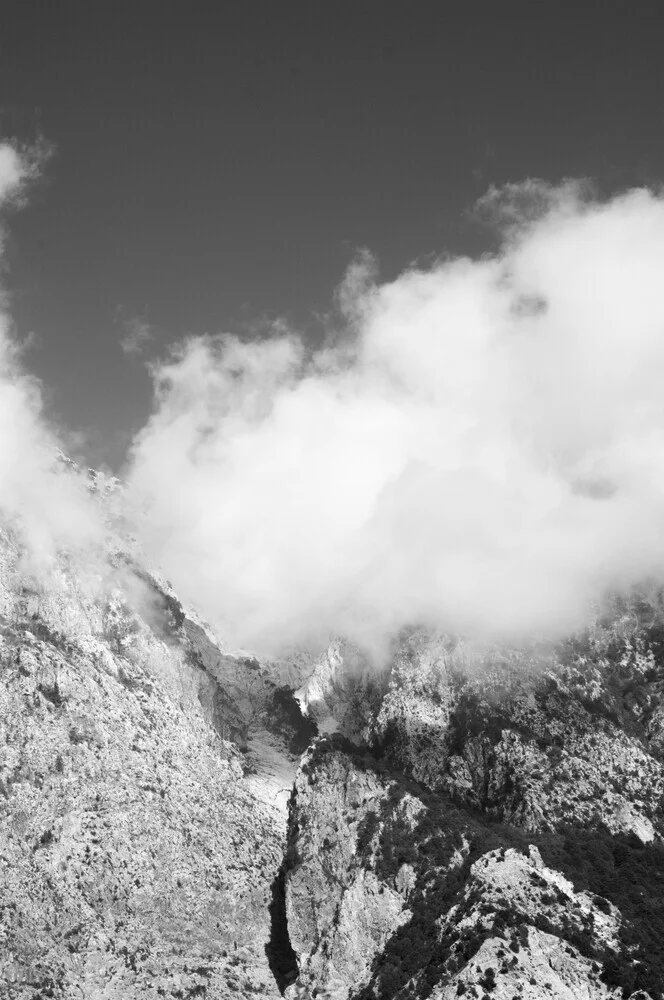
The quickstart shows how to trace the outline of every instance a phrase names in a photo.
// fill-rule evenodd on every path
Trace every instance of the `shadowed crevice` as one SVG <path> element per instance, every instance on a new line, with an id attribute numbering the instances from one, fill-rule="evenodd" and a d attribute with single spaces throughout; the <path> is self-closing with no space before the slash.
<path id="1" fill-rule="evenodd" d="M 284 862 L 272 883 L 271 889 L 272 897 L 269 908 L 270 920 L 270 939 L 266 946 L 265 951 L 271 971 L 282 996 L 286 988 L 295 981 L 298 975 L 298 967 L 296 957 L 289 938 L 286 913 L 285 880 L 286 867 Z"/>

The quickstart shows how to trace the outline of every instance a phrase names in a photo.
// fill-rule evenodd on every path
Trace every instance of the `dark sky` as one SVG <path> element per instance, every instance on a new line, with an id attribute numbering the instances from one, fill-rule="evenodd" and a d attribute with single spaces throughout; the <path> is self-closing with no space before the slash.
<path id="1" fill-rule="evenodd" d="M 484 237 L 463 215 L 488 185 L 528 177 L 592 176 L 605 191 L 664 179 L 664 14 L 656 3 L 626 2 L 390 2 L 370 0 L 235 2 L 42 2 L 3 0 L 0 28 L 0 133 L 29 141 L 41 136 L 56 148 L 26 208 L 10 218 L 8 283 L 18 333 L 37 336 L 26 362 L 45 382 L 50 410 L 70 428 L 87 431 L 89 460 L 119 466 L 130 437 L 150 412 L 150 384 L 144 365 L 120 350 L 123 323 L 137 317 L 154 327 L 153 354 L 183 334 L 232 330 L 261 316 L 283 315 L 310 328 L 314 311 L 326 309 L 355 247 L 366 246 L 376 253 L 388 278 L 414 258 L 441 251 L 479 251 Z"/>

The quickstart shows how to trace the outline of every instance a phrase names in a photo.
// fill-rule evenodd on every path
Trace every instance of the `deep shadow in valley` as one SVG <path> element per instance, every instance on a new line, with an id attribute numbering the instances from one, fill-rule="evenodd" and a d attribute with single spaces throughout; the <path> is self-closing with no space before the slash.
<path id="1" fill-rule="evenodd" d="M 296 956 L 290 941 L 287 924 L 285 892 L 286 860 L 284 862 L 272 883 L 272 898 L 269 908 L 271 933 L 265 951 L 271 970 L 282 996 L 287 988 L 297 978 L 298 970 Z"/>

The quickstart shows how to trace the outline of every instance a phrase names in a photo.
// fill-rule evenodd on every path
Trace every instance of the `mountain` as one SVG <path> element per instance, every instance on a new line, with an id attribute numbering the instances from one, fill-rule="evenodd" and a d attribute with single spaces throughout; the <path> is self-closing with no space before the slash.
<path id="1" fill-rule="evenodd" d="M 90 472 L 88 490 L 106 522 L 105 541 L 94 559 L 64 550 L 45 568 L 34 564 L 17 524 L 3 523 L 0 538 L 0 992 L 11 1000 L 132 998 L 315 997 L 354 1000 L 424 998 L 658 998 L 664 996 L 664 626 L 662 594 L 654 587 L 606 603 L 581 632 L 564 640 L 490 644 L 411 627 L 395 638 L 390 656 L 380 667 L 342 638 L 319 654 L 269 660 L 230 648 L 149 564 L 121 516 L 121 484 Z"/>
<path id="2" fill-rule="evenodd" d="M 480 647 L 415 630 L 401 636 L 392 662 L 380 680 L 352 669 L 352 696 L 344 698 L 343 655 L 335 648 L 310 685 L 318 694 L 309 707 L 323 716 L 340 700 L 341 731 L 319 739 L 303 758 L 292 796 L 285 877 L 289 935 L 298 956 L 301 985 L 308 996 L 321 987 L 334 997 L 376 998 L 409 997 L 585 997 L 660 996 L 664 987 L 664 893 L 662 716 L 662 637 L 659 602 L 635 595 L 630 603 L 617 602 L 583 634 L 562 643 L 509 649 Z M 320 675 L 328 677 L 328 691 L 321 699 Z"/>

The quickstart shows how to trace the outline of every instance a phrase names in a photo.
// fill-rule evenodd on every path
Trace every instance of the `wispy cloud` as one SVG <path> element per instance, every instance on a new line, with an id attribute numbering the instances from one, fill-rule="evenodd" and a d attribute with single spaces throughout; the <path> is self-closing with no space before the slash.
<path id="1" fill-rule="evenodd" d="M 12 335 L 10 318 L 0 311 L 0 510 L 4 528 L 11 527 L 21 536 L 26 548 L 26 558 L 33 567 L 45 567 L 60 547 L 91 549 L 101 539 L 101 529 L 95 509 L 88 499 L 84 483 L 66 470 L 58 455 L 61 443 L 59 436 L 43 416 L 40 383 L 23 368 L 22 357 L 30 342 L 19 343 Z M 0 211 L 22 200 L 27 185 L 37 174 L 38 155 L 32 150 L 22 154 L 10 145 L 0 143 Z"/>
<path id="2" fill-rule="evenodd" d="M 154 341 L 154 332 L 151 326 L 142 318 L 135 316 L 123 317 L 121 320 L 124 331 L 124 333 L 120 340 L 120 346 L 124 353 L 133 357 L 137 357 L 143 354 L 148 346 Z"/>

